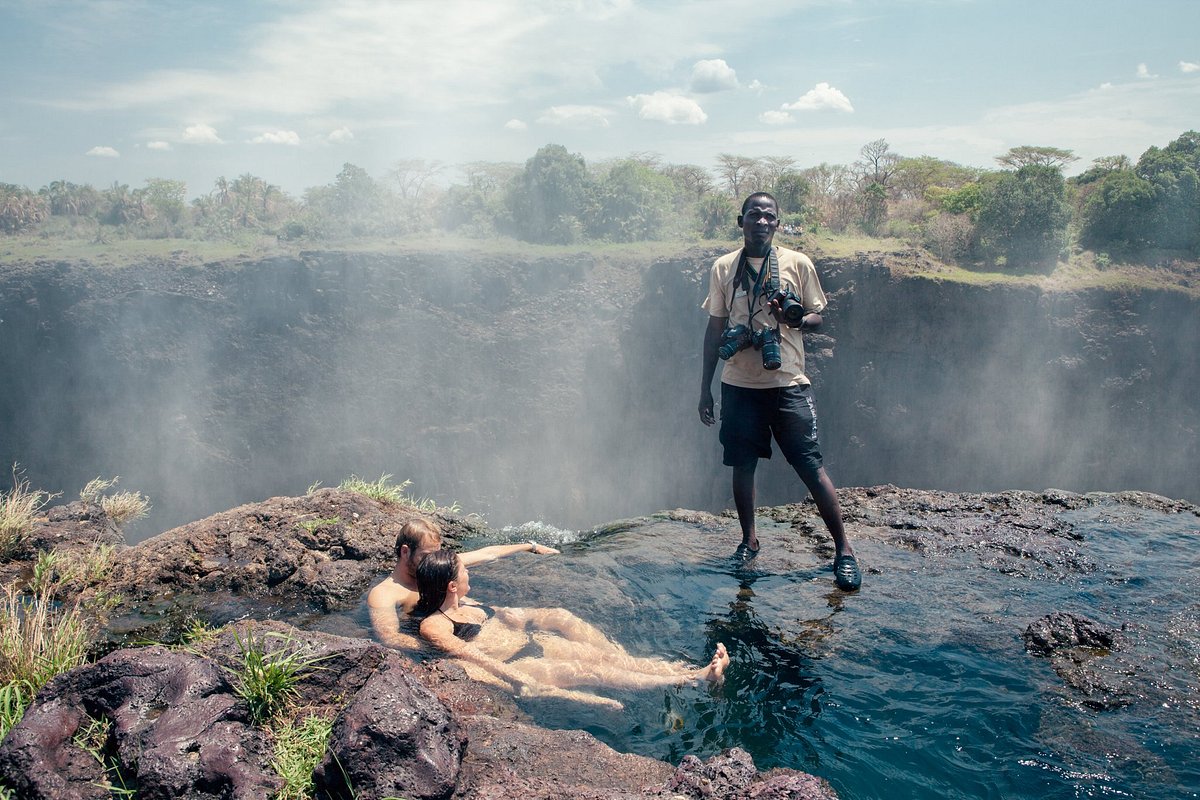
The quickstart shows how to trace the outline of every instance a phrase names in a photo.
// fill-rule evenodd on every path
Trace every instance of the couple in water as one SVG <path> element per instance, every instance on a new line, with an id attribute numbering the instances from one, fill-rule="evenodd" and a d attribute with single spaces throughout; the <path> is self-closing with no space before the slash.
<path id="1" fill-rule="evenodd" d="M 730 659 L 724 644 L 718 644 L 711 662 L 700 668 L 678 662 L 633 656 L 593 625 L 565 609 L 493 607 L 477 603 L 468 597 L 470 588 L 468 567 L 519 552 L 556 555 L 557 550 L 533 542 L 489 547 L 460 554 L 441 548 L 440 530 L 430 521 L 419 519 L 405 523 L 396 541 L 397 564 L 392 574 L 369 592 L 368 605 L 376 635 L 385 645 L 410 646 L 418 642 L 400 631 L 399 615 L 410 614 L 419 621 L 419 636 L 447 654 L 479 667 L 520 695 L 560 697 L 620 709 L 618 701 L 579 690 L 598 687 L 643 689 L 701 681 L 721 682 Z"/>

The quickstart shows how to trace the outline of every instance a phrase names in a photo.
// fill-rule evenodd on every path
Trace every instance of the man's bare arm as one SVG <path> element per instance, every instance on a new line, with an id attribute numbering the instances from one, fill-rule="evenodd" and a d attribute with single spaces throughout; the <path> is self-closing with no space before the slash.
<path id="1" fill-rule="evenodd" d="M 480 548 L 476 550 L 460 553 L 459 556 L 462 564 L 468 568 L 480 564 L 518 553 L 525 552 L 540 555 L 549 555 L 560 554 L 558 549 L 530 541 L 518 544 L 504 545 L 496 545 Z"/>

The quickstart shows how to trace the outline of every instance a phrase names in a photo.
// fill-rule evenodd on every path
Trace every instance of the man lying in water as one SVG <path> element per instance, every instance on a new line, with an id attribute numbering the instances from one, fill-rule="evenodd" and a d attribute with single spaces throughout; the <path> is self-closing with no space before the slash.
<path id="1" fill-rule="evenodd" d="M 418 518 L 405 523 L 397 537 L 395 547 L 397 562 L 392 573 L 369 591 L 367 601 L 372 627 L 377 640 L 390 647 L 417 649 L 421 644 L 416 637 L 401 631 L 400 616 L 410 615 L 418 602 L 416 567 L 426 555 L 442 548 L 440 527 L 429 520 Z M 464 564 L 472 566 L 521 552 L 528 552 L 539 555 L 552 555 L 560 553 L 557 549 L 530 541 L 524 543 L 490 546 L 460 554 Z"/>
<path id="2" fill-rule="evenodd" d="M 702 680 L 720 683 L 731 660 L 724 644 L 718 643 L 713 659 L 704 667 L 633 656 L 591 624 L 563 608 L 493 608 L 466 600 L 470 587 L 466 560 L 449 550 L 438 550 L 425 556 L 416 570 L 419 599 L 414 615 L 422 620 L 419 629 L 421 636 L 445 652 L 483 668 L 521 695 L 556 696 L 621 709 L 621 703 L 606 697 L 577 691 L 581 686 L 638 689 L 675 685 Z"/>

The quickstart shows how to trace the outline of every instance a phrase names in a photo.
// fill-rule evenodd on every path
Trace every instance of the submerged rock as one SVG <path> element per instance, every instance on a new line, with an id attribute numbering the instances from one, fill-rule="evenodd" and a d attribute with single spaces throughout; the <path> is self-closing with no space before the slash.
<path id="1" fill-rule="evenodd" d="M 1081 616 L 1065 612 L 1054 612 L 1028 625 L 1023 635 L 1026 649 L 1032 654 L 1040 656 L 1049 656 L 1064 649 L 1084 647 L 1110 651 L 1116 648 L 1119 637 L 1119 631 L 1106 628 L 1091 620 Z"/>

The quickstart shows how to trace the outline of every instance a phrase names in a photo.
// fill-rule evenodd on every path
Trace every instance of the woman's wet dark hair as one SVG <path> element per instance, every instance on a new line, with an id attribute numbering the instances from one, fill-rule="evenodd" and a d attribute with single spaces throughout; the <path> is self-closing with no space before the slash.
<path id="1" fill-rule="evenodd" d="M 449 583 L 457 578 L 460 565 L 460 559 L 455 551 L 447 549 L 441 549 L 430 553 L 423 558 L 416 570 L 416 579 L 419 596 L 418 602 L 413 612 L 414 616 L 421 618 L 428 616 L 438 610 L 445 600 Z"/>

